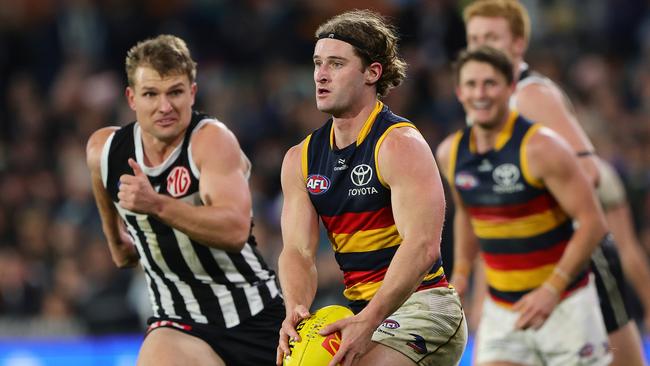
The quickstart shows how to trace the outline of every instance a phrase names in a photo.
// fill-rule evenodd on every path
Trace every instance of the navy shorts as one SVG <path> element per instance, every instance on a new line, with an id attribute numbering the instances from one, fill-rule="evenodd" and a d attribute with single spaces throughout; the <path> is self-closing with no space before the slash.
<path id="1" fill-rule="evenodd" d="M 178 320 L 178 319 L 151 317 L 148 321 L 149 327 L 146 334 L 157 328 L 164 327 L 177 330 L 199 338 L 208 343 L 217 354 L 225 361 L 226 365 L 240 366 L 254 366 L 275 365 L 276 355 L 279 337 L 279 331 L 286 314 L 282 298 L 278 296 L 267 305 L 265 309 L 256 315 L 245 320 L 240 324 L 232 328 L 216 327 L 212 325 Z"/>

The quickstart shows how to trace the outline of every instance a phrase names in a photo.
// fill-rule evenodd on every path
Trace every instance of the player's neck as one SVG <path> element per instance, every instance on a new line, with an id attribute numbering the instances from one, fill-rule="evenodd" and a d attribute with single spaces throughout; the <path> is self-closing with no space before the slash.
<path id="1" fill-rule="evenodd" d="M 177 136 L 172 140 L 161 140 L 153 136 L 143 132 L 142 137 L 143 154 L 145 159 L 144 163 L 150 167 L 154 167 L 163 163 L 175 149 L 178 145 L 182 143 L 185 134 L 181 134 Z"/>
<path id="2" fill-rule="evenodd" d="M 472 136 L 476 148 L 476 152 L 480 154 L 493 150 L 496 146 L 498 137 L 505 128 L 508 121 L 508 113 L 497 123 L 489 126 L 481 125 L 474 125 L 472 128 Z"/>
<path id="3" fill-rule="evenodd" d="M 334 145 L 339 149 L 344 148 L 356 141 L 361 130 L 365 124 L 368 118 L 376 107 L 377 102 L 376 98 L 360 104 L 357 108 L 350 108 L 349 110 L 337 117 L 333 116 L 334 140 Z"/>

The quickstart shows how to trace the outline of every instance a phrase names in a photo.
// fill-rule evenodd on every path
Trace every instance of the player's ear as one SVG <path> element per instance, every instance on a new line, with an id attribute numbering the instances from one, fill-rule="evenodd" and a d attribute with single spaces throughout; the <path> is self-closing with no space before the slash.
<path id="1" fill-rule="evenodd" d="M 374 62 L 372 63 L 366 67 L 365 74 L 366 83 L 369 84 L 375 84 L 380 78 L 383 72 L 383 68 L 380 62 Z"/>
<path id="2" fill-rule="evenodd" d="M 195 82 L 194 81 L 191 85 L 190 90 L 192 99 L 192 103 L 191 105 L 193 106 L 195 101 L 195 97 L 198 89 L 197 83 Z"/>
<path id="3" fill-rule="evenodd" d="M 135 97 L 135 93 L 134 89 L 130 86 L 127 86 L 125 90 L 125 96 L 129 105 L 130 108 L 135 111 L 135 103 L 134 99 Z"/>
<path id="4" fill-rule="evenodd" d="M 523 38 L 525 37 L 518 37 L 514 39 L 513 44 L 513 50 L 515 55 L 523 58 L 523 56 L 526 50 L 527 46 L 527 41 Z"/>

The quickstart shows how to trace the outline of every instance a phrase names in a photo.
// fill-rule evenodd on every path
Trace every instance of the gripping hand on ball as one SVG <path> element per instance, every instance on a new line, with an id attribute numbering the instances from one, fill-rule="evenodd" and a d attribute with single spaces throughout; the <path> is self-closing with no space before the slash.
<path id="1" fill-rule="evenodd" d="M 352 365 L 367 352 L 371 344 L 372 335 L 377 326 L 373 327 L 371 323 L 362 319 L 362 313 L 357 315 L 337 321 L 323 328 L 319 333 L 325 335 L 339 331 L 341 335 L 342 342 L 338 351 L 327 366 L 348 366 Z"/>
<path id="2" fill-rule="evenodd" d="M 303 319 L 309 318 L 311 314 L 304 305 L 296 305 L 291 312 L 288 312 L 280 330 L 279 343 L 276 356 L 276 363 L 278 366 L 282 365 L 284 357 L 290 355 L 289 338 L 300 341 L 300 337 L 295 327 Z"/>

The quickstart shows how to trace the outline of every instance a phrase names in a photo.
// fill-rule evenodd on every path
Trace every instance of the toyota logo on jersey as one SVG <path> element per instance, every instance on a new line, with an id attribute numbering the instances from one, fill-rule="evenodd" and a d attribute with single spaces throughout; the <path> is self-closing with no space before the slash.
<path id="1" fill-rule="evenodd" d="M 365 185 L 369 183 L 372 178 L 373 174 L 373 170 L 369 165 L 365 164 L 361 164 L 354 167 L 350 175 L 353 184 L 360 187 Z"/>
<path id="2" fill-rule="evenodd" d="M 306 186 L 308 191 L 312 194 L 316 195 L 321 194 L 325 192 L 329 189 L 330 185 L 330 179 L 322 175 L 310 175 L 307 179 Z"/>
<path id="3" fill-rule="evenodd" d="M 190 175 L 188 169 L 182 166 L 174 167 L 167 177 L 167 191 L 171 196 L 175 197 L 179 197 L 183 195 L 188 191 L 191 184 L 191 180 Z"/>

